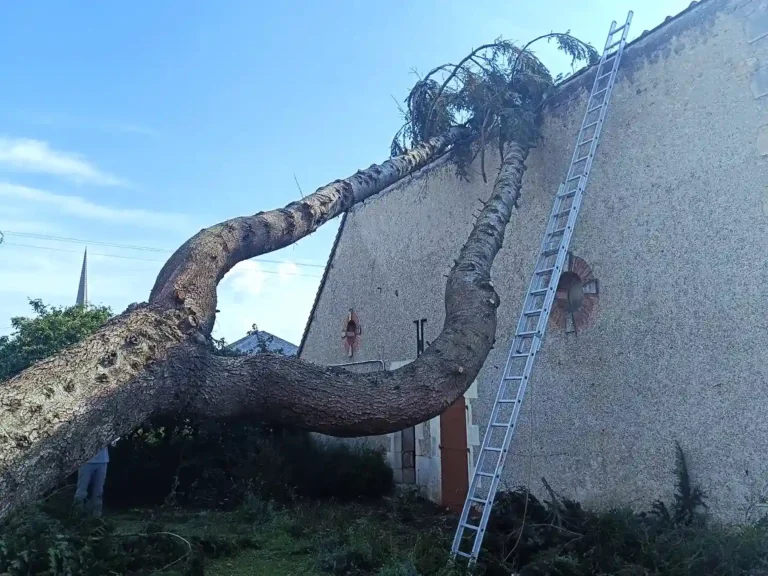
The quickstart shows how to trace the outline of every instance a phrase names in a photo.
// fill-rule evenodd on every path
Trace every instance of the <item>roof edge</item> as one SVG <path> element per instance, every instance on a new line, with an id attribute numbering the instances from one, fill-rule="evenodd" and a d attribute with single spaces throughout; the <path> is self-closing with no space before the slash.
<path id="1" fill-rule="evenodd" d="M 692 28 L 699 23 L 699 19 L 693 19 L 688 23 L 684 22 L 691 14 L 701 11 L 702 16 L 716 14 L 726 9 L 731 2 L 727 0 L 693 0 L 689 6 L 673 16 L 667 16 L 665 20 L 650 30 L 645 30 L 636 38 L 626 44 L 618 72 L 627 76 L 631 79 L 634 72 L 642 61 L 650 57 L 676 35 L 688 29 Z M 589 90 L 597 68 L 597 64 L 583 68 L 558 84 L 552 94 L 545 99 L 544 108 L 553 109 L 565 104 L 576 97 L 581 88 Z"/>
<path id="2" fill-rule="evenodd" d="M 332 246 L 329 255 L 328 259 L 309 314 L 296 355 L 297 358 L 301 358 L 308 335 L 310 327 L 314 319 L 317 308 L 334 260 L 336 253 L 345 225 L 349 212 L 344 212 Z"/>
<path id="3" fill-rule="evenodd" d="M 429 163 L 401 178 L 373 196 L 354 206 L 344 213 L 335 238 L 309 315 L 305 327 L 297 353 L 297 358 L 302 356 L 308 335 L 312 323 L 330 272 L 336 252 L 342 236 L 349 213 L 354 210 L 401 187 L 406 184 L 423 177 L 433 170 L 445 164 L 450 158 L 450 151 L 445 151 L 440 154 Z"/>

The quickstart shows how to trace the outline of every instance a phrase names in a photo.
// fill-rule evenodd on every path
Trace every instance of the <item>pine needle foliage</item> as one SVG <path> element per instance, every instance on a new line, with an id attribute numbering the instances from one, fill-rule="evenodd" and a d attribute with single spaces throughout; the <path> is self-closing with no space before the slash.
<path id="1" fill-rule="evenodd" d="M 700 517 L 701 510 L 708 508 L 705 502 L 706 494 L 700 487 L 693 485 L 684 453 L 680 444 L 676 441 L 676 464 L 675 468 L 676 484 L 676 489 L 673 502 L 669 508 L 660 500 L 654 501 L 651 512 L 664 522 L 673 524 L 689 526 Z"/>
<path id="2" fill-rule="evenodd" d="M 538 119 L 542 102 L 557 80 L 530 49 L 532 44 L 541 40 L 554 41 L 558 49 L 571 56 L 573 65 L 580 63 L 591 65 L 600 58 L 597 52 L 592 46 L 566 33 L 549 33 L 533 40 L 521 48 L 511 41 L 500 38 L 474 50 L 457 64 L 445 64 L 437 67 L 415 83 L 405 100 L 401 109 L 405 122 L 392 141 L 391 154 L 395 156 L 416 145 L 458 126 L 466 128 L 470 136 L 453 150 L 459 175 L 466 177 L 468 164 L 472 157 L 472 143 L 483 155 L 486 145 L 493 143 L 502 151 L 505 142 L 513 140 L 524 146 L 531 146 L 538 134 Z"/>

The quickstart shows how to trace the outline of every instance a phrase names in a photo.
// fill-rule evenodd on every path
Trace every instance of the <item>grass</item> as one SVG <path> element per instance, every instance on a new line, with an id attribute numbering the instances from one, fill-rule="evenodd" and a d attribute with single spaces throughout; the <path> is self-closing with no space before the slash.
<path id="1" fill-rule="evenodd" d="M 112 516 L 120 532 L 128 534 L 152 529 L 170 532 L 188 541 L 205 542 L 204 574 L 210 576 L 455 576 L 461 573 L 448 563 L 449 550 L 457 519 L 427 501 L 409 497 L 391 497 L 373 501 L 348 503 L 300 500 L 287 507 L 251 499 L 236 511 L 175 511 L 159 509 Z M 582 510 L 577 504 L 563 503 L 556 508 L 532 501 L 527 508 L 525 525 L 520 524 L 523 501 L 519 492 L 501 498 L 500 516 L 491 524 L 478 571 L 485 576 L 517 574 L 524 576 L 582 576 L 596 574 L 699 576 L 737 576 L 768 573 L 768 530 L 765 523 L 743 527 L 730 527 L 706 522 L 699 515 L 690 525 L 622 509 L 598 513 Z M 184 576 L 203 573 L 174 571 L 174 567 L 153 574 L 167 576 Z M 522 526 L 524 530 L 522 538 L 517 537 Z"/>
<path id="2" fill-rule="evenodd" d="M 118 532 L 130 533 L 138 531 L 149 523 L 187 540 L 239 542 L 238 550 L 222 550 L 218 558 L 216 551 L 206 549 L 205 576 L 236 576 L 257 574 L 267 576 L 360 576 L 364 575 L 409 576 L 408 567 L 412 565 L 417 574 L 436 574 L 447 562 L 449 545 L 454 523 L 452 518 L 430 503 L 412 498 L 392 498 L 366 503 L 300 502 L 290 507 L 281 508 L 253 500 L 241 509 L 231 512 L 214 511 L 138 512 L 111 516 L 118 526 Z M 175 574 L 171 569 L 157 574 Z"/>
<path id="3" fill-rule="evenodd" d="M 290 539 L 279 537 L 267 540 L 265 549 L 246 551 L 232 558 L 215 560 L 206 566 L 206 576 L 251 576 L 255 574 L 267 576 L 322 576 L 315 565 L 314 558 L 305 552 L 296 549 L 295 543 Z"/>
<path id="4" fill-rule="evenodd" d="M 267 576 L 459 576 L 460 572 L 447 561 L 457 519 L 430 502 L 408 495 L 350 500 L 296 498 L 281 505 L 248 493 L 236 509 L 195 509 L 166 506 L 111 513 L 103 520 L 88 518 L 71 509 L 72 494 L 63 491 L 6 520 L 0 533 L 0 572 L 9 576 L 101 576 L 105 575 L 146 576 L 262 575 Z M 595 512 L 559 495 L 547 484 L 549 500 L 540 500 L 521 489 L 498 493 L 478 566 L 478 576 L 590 576 L 594 575 L 651 576 L 742 576 L 768 574 L 768 519 L 745 526 L 726 526 L 707 516 L 703 495 L 690 481 L 680 449 L 677 494 L 671 503 L 656 502 L 649 513 L 622 508 Z"/>

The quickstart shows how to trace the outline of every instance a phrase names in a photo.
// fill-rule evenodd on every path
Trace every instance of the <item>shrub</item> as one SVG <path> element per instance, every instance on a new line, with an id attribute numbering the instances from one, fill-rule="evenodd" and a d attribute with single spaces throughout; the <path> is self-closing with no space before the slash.
<path id="1" fill-rule="evenodd" d="M 249 494 L 261 499 L 287 502 L 296 497 L 350 499 L 379 497 L 393 490 L 392 472 L 379 452 L 337 443 L 316 442 L 308 433 L 285 429 L 277 429 L 241 418 L 222 420 L 195 420 L 182 416 L 167 416 L 154 419 L 117 444 L 112 450 L 105 494 L 109 506 L 119 508 L 160 505 L 166 503 L 187 506 L 230 509 L 240 505 Z"/>
<path id="2" fill-rule="evenodd" d="M 380 569 L 376 576 L 421 576 L 414 565 L 409 559 L 404 561 L 396 561 L 389 563 Z"/>
<path id="3" fill-rule="evenodd" d="M 375 524 L 365 517 L 343 532 L 334 534 L 320 544 L 316 564 L 321 571 L 338 576 L 351 576 L 361 574 L 369 574 L 382 565 L 386 560 L 390 551 L 387 540 L 382 538 Z"/>
<path id="4" fill-rule="evenodd" d="M 638 513 L 627 508 L 614 509 L 602 512 L 585 510 L 577 503 L 561 497 L 544 482 L 549 494 L 549 500 L 540 501 L 522 488 L 497 494 L 479 562 L 487 576 L 499 576 L 517 572 L 521 576 L 587 576 L 595 574 L 618 574 L 625 576 L 660 574 L 671 576 L 730 576 L 765 573 L 768 568 L 768 526 L 732 527 L 709 521 L 702 512 L 705 508 L 704 493 L 692 482 L 682 450 L 678 444 L 676 448 L 676 493 L 670 506 L 657 500 L 650 513 Z"/>
<path id="5" fill-rule="evenodd" d="M 40 506 L 33 506 L 20 513 L 14 515 L 0 526 L 0 572 L 9 576 L 36 574 L 55 576 L 101 576 L 105 574 L 119 574 L 130 575 L 147 574 L 174 563 L 180 574 L 185 574 L 199 561 L 192 547 L 198 545 L 151 528 L 137 533 L 125 534 L 118 533 L 111 521 L 75 515 L 57 518 Z"/>

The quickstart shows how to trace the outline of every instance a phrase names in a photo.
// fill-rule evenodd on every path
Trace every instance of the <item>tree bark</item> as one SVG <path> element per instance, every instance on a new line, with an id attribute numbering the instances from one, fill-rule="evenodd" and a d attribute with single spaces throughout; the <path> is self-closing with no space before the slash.
<path id="1" fill-rule="evenodd" d="M 259 418 L 340 436 L 374 435 L 398 430 L 438 415 L 469 387 L 494 343 L 498 298 L 490 282 L 490 266 L 501 245 L 512 208 L 519 197 L 526 150 L 515 144 L 508 145 L 492 197 L 484 207 L 446 282 L 446 322 L 440 335 L 418 360 L 396 371 L 361 375 L 310 364 L 297 359 L 266 355 L 232 358 L 212 356 L 208 341 L 216 310 L 216 284 L 239 261 L 289 245 L 344 211 L 433 160 L 462 135 L 458 129 L 390 160 L 320 189 L 305 199 L 279 210 L 238 218 L 201 231 L 178 249 L 161 270 L 147 304 L 134 305 L 84 341 L 24 371 L 0 387 L 0 518 L 50 487 L 116 437 L 128 432 L 154 413 L 184 409 L 215 417 L 245 412 Z"/>
<path id="2" fill-rule="evenodd" d="M 216 303 L 216 286 L 226 273 L 240 261 L 283 248 L 310 234 L 325 223 L 432 161 L 465 133 L 461 128 L 454 128 L 449 133 L 435 138 L 379 165 L 374 165 L 344 180 L 338 180 L 323 187 L 300 201 L 294 202 L 281 209 L 233 219 L 203 230 L 191 238 L 174 253 L 161 270 L 150 295 L 150 302 L 166 308 L 175 307 L 185 308 L 191 317 L 206 333 L 210 333 L 215 319 Z"/>
<path id="3" fill-rule="evenodd" d="M 501 169 L 494 186 L 494 192 L 482 210 L 447 279 L 445 298 L 446 313 L 443 329 L 437 338 L 418 359 L 397 370 L 354 375 L 341 368 L 330 368 L 309 364 L 298 359 L 266 354 L 238 357 L 219 357 L 202 354 L 188 357 L 191 372 L 202 375 L 185 409 L 202 414 L 218 416 L 246 413 L 258 419 L 296 425 L 313 431 L 341 437 L 375 435 L 401 430 L 427 420 L 441 413 L 466 391 L 476 377 L 495 341 L 496 309 L 500 302 L 490 280 L 491 265 L 502 245 L 506 226 L 519 199 L 527 151 L 514 142 L 506 146 Z"/>

